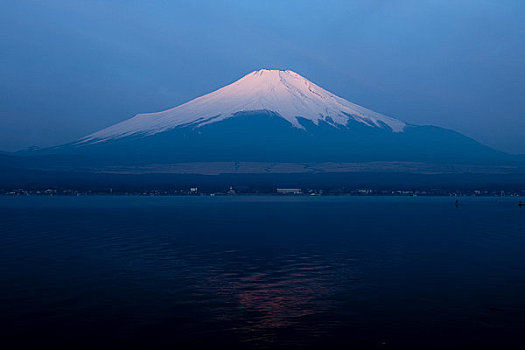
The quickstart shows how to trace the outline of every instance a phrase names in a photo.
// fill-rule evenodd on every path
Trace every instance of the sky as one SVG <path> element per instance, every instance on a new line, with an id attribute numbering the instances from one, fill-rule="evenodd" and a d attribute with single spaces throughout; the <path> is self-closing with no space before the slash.
<path id="1" fill-rule="evenodd" d="M 257 69 L 291 69 L 324 88 L 352 102 L 413 124 L 429 124 L 453 129 L 495 148 L 513 153 L 525 154 L 525 4 L 523 0 L 419 0 L 225 1 L 48 0 L 44 1 L 2 0 L 0 9 L 0 150 L 12 151 L 31 146 L 49 146 L 69 142 L 140 113 L 161 111 L 176 106 L 226 85 Z"/>

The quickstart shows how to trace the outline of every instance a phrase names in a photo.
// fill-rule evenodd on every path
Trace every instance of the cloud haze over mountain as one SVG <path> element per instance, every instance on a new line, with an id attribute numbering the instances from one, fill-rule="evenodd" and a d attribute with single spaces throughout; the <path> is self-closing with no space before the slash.
<path id="1" fill-rule="evenodd" d="M 525 79 L 525 5 L 520 1 L 501 0 L 429 1 L 331 1 L 315 2 L 293 1 L 173 1 L 146 2 L 132 1 L 51 1 L 4 1 L 0 7 L 0 42 L 3 52 L 0 58 L 0 150 L 13 150 L 32 145 L 46 146 L 68 142 L 129 118 L 138 113 L 166 110 L 222 87 L 250 72 L 262 68 L 291 69 L 346 99 L 408 123 L 431 124 L 453 129 L 493 147 L 516 153 L 525 153 L 525 121 L 522 104 L 525 88 L 522 83 Z"/>

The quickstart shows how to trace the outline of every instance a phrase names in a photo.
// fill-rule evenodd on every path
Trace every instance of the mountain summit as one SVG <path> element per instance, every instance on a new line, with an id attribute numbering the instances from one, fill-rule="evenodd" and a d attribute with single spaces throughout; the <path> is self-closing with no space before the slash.
<path id="1" fill-rule="evenodd" d="M 321 120 L 336 127 L 347 126 L 350 120 L 358 122 L 370 127 L 386 128 L 396 132 L 402 132 L 407 125 L 401 121 L 380 114 L 350 102 L 331 93 L 291 70 L 274 70 L 262 69 L 250 73 L 233 83 L 215 91 L 171 109 L 157 113 L 139 114 L 132 118 L 87 136 L 82 142 L 99 142 L 134 135 L 152 135 L 179 127 L 188 126 L 198 127 L 217 122 L 234 116 L 240 112 L 267 111 L 273 112 L 297 128 L 304 128 L 297 118 L 301 118 L 312 121 L 317 126 Z"/>

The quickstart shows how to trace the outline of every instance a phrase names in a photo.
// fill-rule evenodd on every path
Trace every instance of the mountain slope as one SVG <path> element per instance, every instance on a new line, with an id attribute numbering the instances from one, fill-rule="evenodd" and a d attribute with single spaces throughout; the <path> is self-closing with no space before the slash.
<path id="1" fill-rule="evenodd" d="M 507 155 L 480 144 L 456 132 L 432 126 L 406 126 L 403 132 L 394 132 L 387 128 L 371 127 L 356 121 L 350 121 L 344 126 L 335 127 L 328 122 L 319 121 L 317 125 L 309 119 L 298 118 L 299 127 L 294 126 L 272 111 L 258 111 L 256 112 L 240 112 L 231 117 L 218 122 L 199 126 L 182 126 L 148 136 L 140 134 L 90 143 L 76 143 L 55 148 L 47 153 L 75 155 L 107 163 L 140 165 L 159 163 L 234 161 L 277 162 L 322 162 L 417 161 L 447 163 L 492 163 L 507 160 Z"/>

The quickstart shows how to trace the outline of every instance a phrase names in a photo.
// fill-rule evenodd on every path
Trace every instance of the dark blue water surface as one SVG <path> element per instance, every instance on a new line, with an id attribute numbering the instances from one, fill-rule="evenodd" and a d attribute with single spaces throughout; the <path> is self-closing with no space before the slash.
<path id="1" fill-rule="evenodd" d="M 0 197 L 0 342 L 17 342 L 18 348 L 51 344 L 61 347 L 183 348 L 187 347 L 234 348 L 457 349 L 476 348 L 513 349 L 525 348 L 525 208 L 518 207 L 516 198 L 462 198 L 457 208 L 453 198 L 389 197 L 290 197 L 266 196 L 200 197 L 149 197 L 93 196 L 85 197 Z"/>

